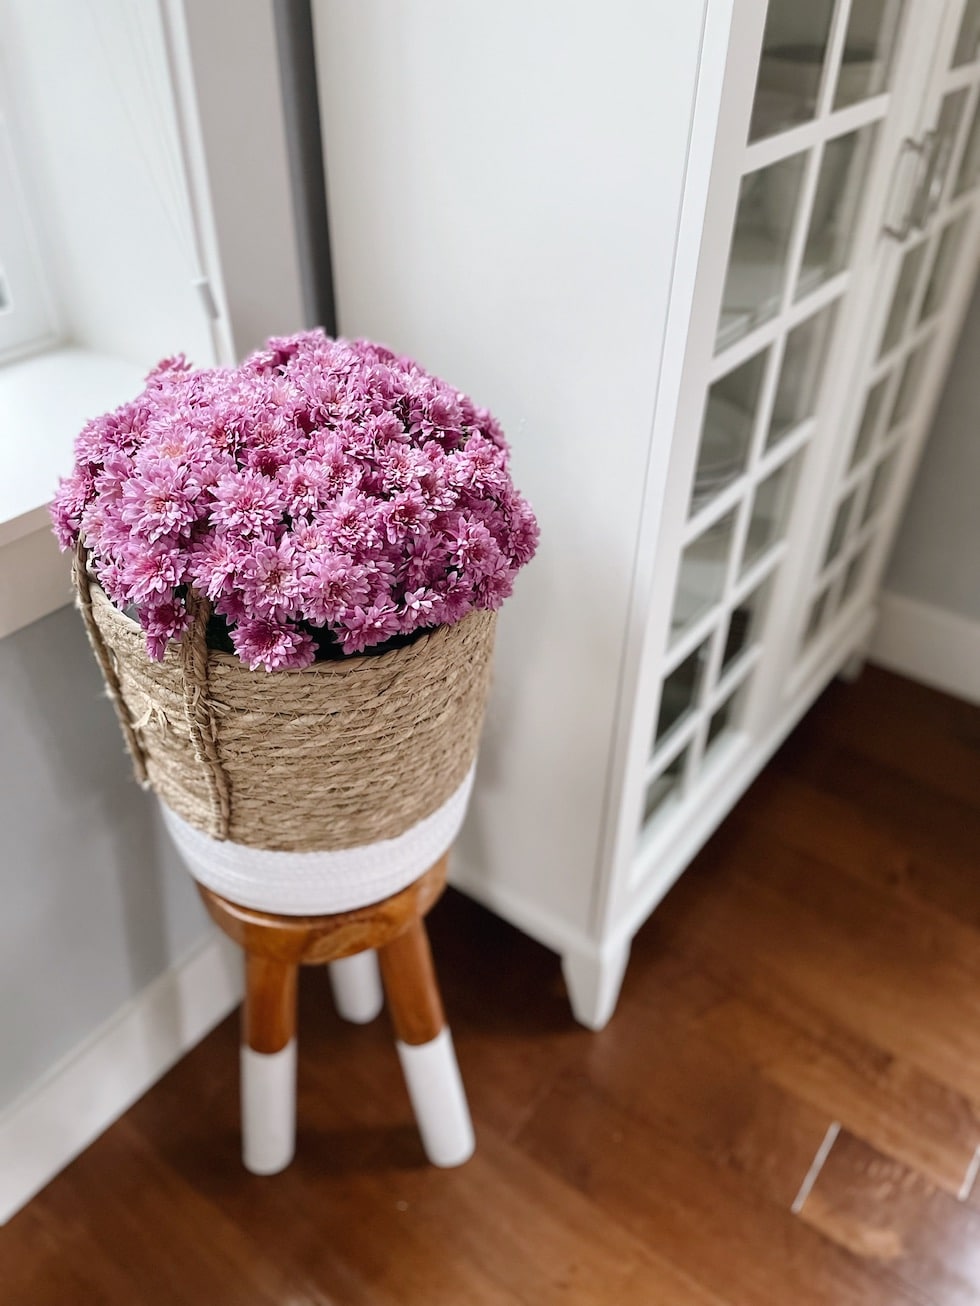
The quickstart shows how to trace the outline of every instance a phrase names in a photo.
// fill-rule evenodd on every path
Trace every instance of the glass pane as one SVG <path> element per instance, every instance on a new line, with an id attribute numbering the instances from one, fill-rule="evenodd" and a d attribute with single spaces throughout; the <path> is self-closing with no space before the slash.
<path id="1" fill-rule="evenodd" d="M 841 108 L 882 92 L 887 88 L 903 5 L 901 0 L 852 0 L 844 51 L 834 99 L 834 108 Z"/>
<path id="2" fill-rule="evenodd" d="M 706 754 L 720 737 L 737 729 L 747 686 L 743 684 L 729 696 L 727 700 L 715 711 L 710 720 L 706 740 Z"/>
<path id="3" fill-rule="evenodd" d="M 760 139 L 813 118 L 816 108 L 834 3 L 830 0 L 812 0 L 804 6 L 799 0 L 769 0 L 762 52 L 749 135 L 750 140 Z"/>
<path id="4" fill-rule="evenodd" d="M 870 448 L 877 427 L 890 377 L 886 376 L 876 384 L 868 393 L 861 419 L 856 435 L 849 465 L 849 470 L 858 465 L 866 456 Z"/>
<path id="5" fill-rule="evenodd" d="M 876 129 L 873 124 L 830 141 L 825 146 L 812 207 L 802 266 L 795 294 L 797 300 L 810 293 L 825 281 L 844 269 L 848 262 L 860 204 L 866 190 L 866 180 Z"/>
<path id="6" fill-rule="evenodd" d="M 723 349 L 778 312 L 787 272 L 786 264 L 789 242 L 796 214 L 805 155 L 800 154 L 749 174 L 742 179 L 722 303 L 716 346 L 717 351 Z"/>
<path id="7" fill-rule="evenodd" d="M 955 186 L 954 194 L 958 196 L 975 185 L 980 174 L 980 98 L 978 98 Z"/>
<path id="8" fill-rule="evenodd" d="M 980 41 L 980 0 L 967 0 L 952 60 L 952 66 L 955 67 L 970 62 L 976 58 Z"/>
<path id="9" fill-rule="evenodd" d="M 897 390 L 887 428 L 892 429 L 909 415 L 919 395 L 920 386 L 927 359 L 930 341 L 926 341 L 919 345 L 906 361 Z"/>
<path id="10" fill-rule="evenodd" d="M 873 474 L 870 488 L 862 516 L 862 525 L 868 522 L 880 509 L 890 486 L 895 469 L 898 451 L 894 450 L 878 464 Z"/>
<path id="11" fill-rule="evenodd" d="M 940 237 L 937 252 L 930 275 L 920 315 L 921 322 L 942 308 L 956 264 L 965 225 L 966 215 L 962 215 L 947 225 Z"/>
<path id="12" fill-rule="evenodd" d="M 730 512 L 718 523 L 706 530 L 685 549 L 682 557 L 672 618 L 672 634 L 676 635 L 695 621 L 719 599 L 723 590 L 735 521 L 735 512 Z"/>
<path id="13" fill-rule="evenodd" d="M 695 512 L 744 471 L 749 449 L 768 351 L 763 351 L 716 382 L 709 391 L 691 501 L 691 512 Z"/>
<path id="14" fill-rule="evenodd" d="M 741 653 L 747 650 L 758 638 L 770 590 L 770 584 L 768 580 L 758 587 L 732 610 L 726 635 L 721 668 L 723 674 L 730 667 Z"/>
<path id="15" fill-rule="evenodd" d="M 848 535 L 848 527 L 856 496 L 856 489 L 846 496 L 839 505 L 828 542 L 823 562 L 823 567 L 827 567 L 838 555 Z"/>
<path id="16" fill-rule="evenodd" d="M 784 352 L 766 447 L 770 448 L 782 437 L 814 413 L 826 354 L 831 336 L 836 306 L 832 305 L 802 322 L 788 334 Z"/>
<path id="17" fill-rule="evenodd" d="M 654 747 L 658 746 L 667 734 L 689 716 L 697 704 L 705 665 L 707 661 L 710 641 L 706 640 L 672 672 L 664 679 L 654 742 Z"/>
<path id="18" fill-rule="evenodd" d="M 644 804 L 642 823 L 645 827 L 653 816 L 663 807 L 666 800 L 671 794 L 676 795 L 690 749 L 684 749 L 647 787 Z"/>
<path id="19" fill-rule="evenodd" d="M 879 358 L 888 353 L 901 341 L 908 318 L 912 299 L 916 289 L 927 246 L 924 241 L 907 250 L 903 259 L 899 276 L 896 282 L 888 315 L 879 350 Z"/>
<path id="20" fill-rule="evenodd" d="M 800 460 L 798 455 L 781 467 L 760 484 L 755 493 L 742 564 L 743 573 L 783 536 L 795 483 L 797 465 Z"/>
<path id="21" fill-rule="evenodd" d="M 868 554 L 868 549 L 866 548 L 851 560 L 847 567 L 841 592 L 841 603 L 845 602 L 855 591 L 859 583 Z"/>
<path id="22" fill-rule="evenodd" d="M 803 645 L 810 644 L 822 628 L 829 614 L 829 589 L 825 589 L 814 601 L 811 607 L 803 637 Z"/>

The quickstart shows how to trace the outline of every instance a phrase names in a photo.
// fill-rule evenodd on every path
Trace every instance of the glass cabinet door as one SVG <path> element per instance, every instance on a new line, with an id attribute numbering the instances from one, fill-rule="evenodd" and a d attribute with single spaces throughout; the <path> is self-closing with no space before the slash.
<path id="1" fill-rule="evenodd" d="M 813 578 L 802 636 L 803 654 L 823 639 L 833 639 L 834 622 L 865 597 L 875 577 L 869 561 L 880 558 L 892 523 L 901 470 L 922 433 L 923 411 L 935 389 L 928 382 L 930 368 L 943 362 L 946 310 L 976 274 L 970 237 L 980 194 L 980 2 L 971 0 L 962 6 L 948 61 L 934 93 L 935 109 L 926 116 L 932 127 L 922 135 L 918 185 L 909 198 L 905 223 L 887 228 L 884 240 L 895 244 L 890 281 L 872 351 L 859 391 L 841 474 L 834 490 L 820 565 Z"/>
<path id="2" fill-rule="evenodd" d="M 671 624 L 659 665 L 659 709 L 646 768 L 643 837 L 648 841 L 685 799 L 696 800 L 702 782 L 746 743 L 755 674 L 769 638 L 773 600 L 787 556 L 788 532 L 817 447 L 840 438 L 822 419 L 828 387 L 835 342 L 846 317 L 852 280 L 862 272 L 855 254 L 882 201 L 868 186 L 875 173 L 893 100 L 890 94 L 908 0 L 770 0 L 765 9 L 757 69 L 710 358 L 696 361 L 708 372 L 691 480 L 680 492 L 687 507 L 670 605 Z M 855 558 L 868 496 L 844 496 L 826 561 L 841 576 Z M 878 428 L 893 414 L 895 394 L 876 393 L 859 467 L 869 480 L 884 458 Z M 921 316 L 927 295 L 911 291 L 912 269 L 902 292 L 908 317 Z M 942 293 L 943 265 L 934 256 L 937 284 L 933 299 Z M 890 333 L 905 340 L 905 318 Z M 980 160 L 960 166 L 980 171 Z"/>

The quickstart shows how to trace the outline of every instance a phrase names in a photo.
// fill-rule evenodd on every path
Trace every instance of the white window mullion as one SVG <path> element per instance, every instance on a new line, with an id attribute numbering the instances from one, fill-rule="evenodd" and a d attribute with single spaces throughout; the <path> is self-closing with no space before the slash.
<path id="1" fill-rule="evenodd" d="M 34 224 L 30 217 L 7 122 L 0 113 L 0 363 L 17 354 L 34 350 L 54 342 L 57 334 L 54 310 L 45 277 Z"/>

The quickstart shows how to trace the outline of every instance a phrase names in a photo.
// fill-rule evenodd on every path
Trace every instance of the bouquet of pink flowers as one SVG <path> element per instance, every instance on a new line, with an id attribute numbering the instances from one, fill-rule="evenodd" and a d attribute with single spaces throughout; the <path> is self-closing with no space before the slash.
<path id="1" fill-rule="evenodd" d="M 214 604 L 208 643 L 233 650 L 252 669 L 302 668 L 319 659 L 391 648 L 428 628 L 456 623 L 473 608 L 496 609 L 510 593 L 515 573 L 534 555 L 539 531 L 531 508 L 511 483 L 506 440 L 492 414 L 409 360 L 371 342 L 333 340 L 318 330 L 270 341 L 238 367 L 192 370 L 181 356 L 158 364 L 137 399 L 88 423 L 76 440 L 74 470 L 59 486 L 51 514 L 63 550 L 84 541 L 95 576 L 114 606 L 133 613 L 146 633 L 149 655 L 161 660 L 169 640 L 179 640 L 190 623 L 186 597 L 191 588 Z"/>

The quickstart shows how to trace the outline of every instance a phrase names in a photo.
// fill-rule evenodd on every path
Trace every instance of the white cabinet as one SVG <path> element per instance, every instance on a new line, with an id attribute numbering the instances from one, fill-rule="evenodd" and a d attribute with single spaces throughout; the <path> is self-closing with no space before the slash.
<path id="1" fill-rule="evenodd" d="M 317 0 L 315 10 L 322 118 L 340 326 L 415 354 L 497 411 L 513 441 L 515 474 L 540 513 L 543 547 L 502 619 L 496 685 L 473 806 L 453 870 L 456 883 L 561 953 L 575 1015 L 596 1028 L 612 1013 L 633 935 L 824 684 L 862 649 L 872 626 L 879 573 L 974 277 L 977 246 L 980 4 L 958 0 L 709 0 L 697 3 L 502 3 L 480 7 Z"/>

